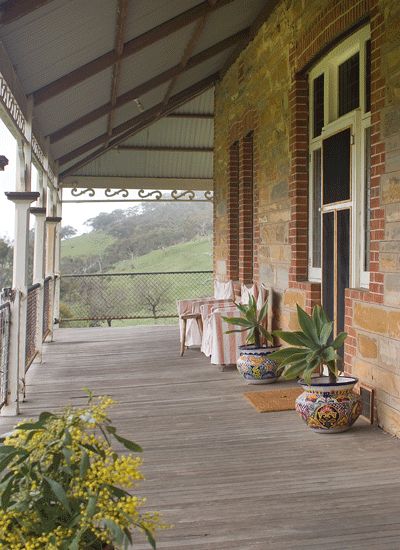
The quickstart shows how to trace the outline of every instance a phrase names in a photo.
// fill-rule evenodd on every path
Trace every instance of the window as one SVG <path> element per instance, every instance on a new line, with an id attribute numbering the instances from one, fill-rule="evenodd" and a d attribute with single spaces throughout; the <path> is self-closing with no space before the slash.
<path id="1" fill-rule="evenodd" d="M 359 107 L 360 78 L 359 53 L 357 53 L 343 63 L 338 67 L 339 73 L 339 117 Z"/>
<path id="2" fill-rule="evenodd" d="M 351 239 L 351 265 L 350 282 L 351 286 L 369 286 L 369 240 L 370 222 L 369 215 L 370 187 L 371 61 L 370 29 L 367 25 L 346 39 L 327 54 L 309 73 L 309 152 L 309 280 L 321 282 L 322 246 L 323 237 L 322 218 L 324 213 L 332 210 L 334 204 L 341 202 L 343 208 L 348 208 Z"/>
<path id="3" fill-rule="evenodd" d="M 313 214 L 312 223 L 312 236 L 313 240 L 312 245 L 312 260 L 311 264 L 313 268 L 321 268 L 321 192 L 321 150 L 320 148 L 313 151 L 313 160 L 312 165 L 313 169 L 312 180 L 313 183 L 312 188 L 312 210 Z"/>
<path id="4" fill-rule="evenodd" d="M 313 137 L 321 136 L 321 132 L 324 125 L 324 75 L 322 74 L 314 80 L 313 85 Z"/>

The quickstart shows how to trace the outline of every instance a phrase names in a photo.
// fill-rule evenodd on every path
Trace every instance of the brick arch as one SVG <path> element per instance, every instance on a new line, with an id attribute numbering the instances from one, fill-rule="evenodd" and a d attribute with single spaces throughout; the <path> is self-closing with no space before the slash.
<path id="1" fill-rule="evenodd" d="M 259 125 L 257 113 L 254 108 L 250 108 L 241 113 L 231 125 L 229 131 L 229 154 L 230 160 L 228 202 L 228 259 L 227 272 L 229 278 L 238 279 L 244 283 L 250 283 L 258 278 L 258 260 L 259 230 L 257 222 L 258 216 L 258 179 L 259 151 L 257 137 Z"/>
<path id="2" fill-rule="evenodd" d="M 379 271 L 379 242 L 384 236 L 384 214 L 379 201 L 380 178 L 384 168 L 384 145 L 380 136 L 380 110 L 384 104 L 384 86 L 379 69 L 383 16 L 379 13 L 377 0 L 343 0 L 330 4 L 316 16 L 309 28 L 290 47 L 289 60 L 292 71 L 292 81 L 289 95 L 290 113 L 290 123 L 289 146 L 291 153 L 291 164 L 289 190 L 291 209 L 291 220 L 289 230 L 289 238 L 292 252 L 289 276 L 289 287 L 306 290 L 309 307 L 316 300 L 317 286 L 307 282 L 308 274 L 308 95 L 308 80 L 306 72 L 308 67 L 358 27 L 370 20 L 371 32 L 372 67 L 377 67 L 372 71 L 371 80 L 372 153 L 371 164 L 371 259 L 370 263 L 371 275 L 370 294 L 373 301 L 383 301 L 383 275 Z M 314 294 L 313 300 L 309 292 Z"/>

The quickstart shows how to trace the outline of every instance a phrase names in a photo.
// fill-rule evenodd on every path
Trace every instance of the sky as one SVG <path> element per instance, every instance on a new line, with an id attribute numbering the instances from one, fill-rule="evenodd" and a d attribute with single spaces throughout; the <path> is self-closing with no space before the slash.
<path id="1" fill-rule="evenodd" d="M 16 165 L 16 141 L 0 118 L 0 155 L 5 155 L 9 162 L 4 171 L 0 171 L 0 237 L 5 237 L 10 240 L 14 240 L 14 204 L 7 200 L 4 194 L 7 191 L 15 191 Z M 110 212 L 116 209 L 123 209 L 130 208 L 131 204 L 115 203 L 90 204 L 86 203 L 80 204 L 65 204 L 63 207 L 63 218 L 62 225 L 70 225 L 76 229 L 79 234 L 87 232 L 91 229 L 83 224 L 88 219 L 94 217 L 101 212 Z M 36 190 L 37 171 L 33 166 L 32 175 L 32 190 Z M 34 222 L 32 215 L 30 218 L 31 226 Z"/>

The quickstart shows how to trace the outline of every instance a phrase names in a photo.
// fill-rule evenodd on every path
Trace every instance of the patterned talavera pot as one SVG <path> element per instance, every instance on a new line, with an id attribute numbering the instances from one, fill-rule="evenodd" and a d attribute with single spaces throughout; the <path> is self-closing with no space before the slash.
<path id="1" fill-rule="evenodd" d="M 269 358 L 269 356 L 272 352 L 277 351 L 280 347 L 265 347 L 257 348 L 253 345 L 239 346 L 239 357 L 237 361 L 237 368 L 247 384 L 265 384 L 274 382 L 278 379 L 277 372 L 277 363 Z"/>
<path id="2" fill-rule="evenodd" d="M 299 383 L 302 387 L 304 391 L 296 400 L 296 410 L 311 429 L 316 432 L 321 433 L 335 433 L 344 431 L 350 428 L 360 415 L 361 411 L 361 401 L 359 396 L 352 391 L 354 386 L 358 380 L 352 377 L 339 377 L 334 385 L 330 382 L 328 377 L 313 378 L 311 385 L 307 385 L 304 381 L 300 380 Z"/>

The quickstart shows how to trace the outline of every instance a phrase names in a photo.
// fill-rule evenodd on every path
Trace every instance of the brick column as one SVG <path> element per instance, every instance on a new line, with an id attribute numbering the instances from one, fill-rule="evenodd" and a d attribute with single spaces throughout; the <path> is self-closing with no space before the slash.
<path id="1" fill-rule="evenodd" d="M 308 146 L 308 84 L 307 77 L 302 75 L 295 75 L 293 80 L 289 98 L 291 121 L 289 141 L 289 148 L 291 152 L 291 167 L 289 193 L 291 208 L 291 218 L 289 226 L 289 241 L 291 245 L 291 265 L 289 275 L 289 286 L 293 288 L 295 282 L 307 280 L 308 274 Z"/>
<path id="2" fill-rule="evenodd" d="M 228 279 L 235 281 L 239 280 L 239 142 L 237 141 L 231 145 L 229 152 L 229 176 L 228 201 L 228 250 L 227 273 Z"/>
<path id="3" fill-rule="evenodd" d="M 239 204 L 239 278 L 242 283 L 248 284 L 253 282 L 253 133 L 249 132 L 241 141 L 240 160 Z"/>

